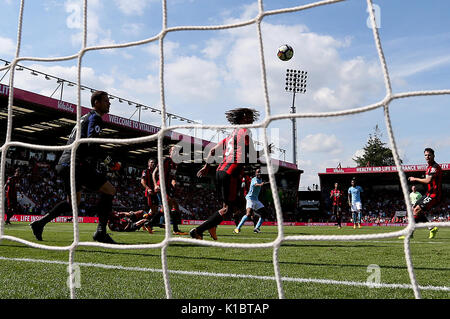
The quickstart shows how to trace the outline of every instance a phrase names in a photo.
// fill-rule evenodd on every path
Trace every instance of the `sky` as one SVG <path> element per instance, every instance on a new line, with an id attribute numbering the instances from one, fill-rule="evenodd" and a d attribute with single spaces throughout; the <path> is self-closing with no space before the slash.
<path id="1" fill-rule="evenodd" d="M 304 70 L 308 72 L 306 93 L 295 95 L 296 113 L 315 113 L 343 111 L 377 103 L 386 97 L 384 78 L 372 31 L 368 25 L 367 1 L 363 0 L 350 0 L 301 11 L 264 16 L 261 25 L 270 115 L 291 113 L 293 95 L 285 90 L 286 69 Z M 204 124 L 227 125 L 224 111 L 237 107 L 252 107 L 261 112 L 259 123 L 267 117 L 258 37 L 256 23 L 244 27 L 221 30 L 167 32 L 164 37 L 164 96 L 166 111 Z M 374 0 L 378 29 L 394 94 L 415 91 L 450 89 L 450 0 Z M 378 124 L 384 141 L 390 147 L 384 110 L 378 109 L 347 116 L 297 119 L 297 164 L 304 172 L 301 179 L 301 188 L 319 183 L 318 174 L 331 167 L 355 167 L 354 157 L 359 154 Z M 159 44 L 157 40 L 142 45 L 123 48 L 87 51 L 82 58 L 81 84 L 96 89 L 104 90 L 116 96 L 154 108 L 161 109 Z M 450 95 L 394 99 L 389 105 L 389 113 L 398 151 L 404 164 L 424 164 L 423 149 L 428 146 L 435 149 L 437 163 L 450 163 Z M 83 17 L 83 1 L 77 0 L 25 1 L 19 57 L 58 58 L 79 53 L 82 47 Z M 87 12 L 87 46 L 116 45 L 157 37 L 162 29 L 162 3 L 156 0 L 89 0 Z M 248 21 L 258 16 L 258 2 L 253 0 L 167 0 L 167 27 L 214 26 Z M 11 61 L 16 54 L 20 1 L 0 0 L 0 58 Z M 293 161 L 292 121 L 288 119 L 270 121 L 268 128 L 269 139 L 276 147 L 273 157 L 289 162 Z M 78 59 L 66 61 L 49 62 L 21 61 L 20 64 L 60 78 L 76 82 Z M 42 77 L 16 71 L 14 86 L 37 93 L 58 98 L 56 81 L 47 81 Z M 294 7 L 315 2 L 311 0 L 263 0 L 264 11 Z M 139 120 L 135 106 L 112 100 L 111 114 Z M 224 134 L 206 130 L 177 130 L 217 142 Z M 289 43 L 294 49 L 294 57 L 288 61 L 280 61 L 276 55 L 278 46 Z M 158 126 L 162 125 L 160 115 L 143 109 L 140 120 Z M 64 87 L 63 100 L 77 104 L 77 88 Z M 81 91 L 81 105 L 89 107 L 89 94 Z M 261 129 L 253 129 L 254 138 L 262 142 Z M 172 126 L 186 123 L 171 119 Z M 6 85 L 10 79 L 8 74 L 1 82 Z"/>

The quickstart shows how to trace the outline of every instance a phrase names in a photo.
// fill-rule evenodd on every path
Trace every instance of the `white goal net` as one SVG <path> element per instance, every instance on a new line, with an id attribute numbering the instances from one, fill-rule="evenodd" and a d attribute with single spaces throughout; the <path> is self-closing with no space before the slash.
<path id="1" fill-rule="evenodd" d="M 111 248 L 123 250 L 138 249 L 160 249 L 166 297 L 172 299 L 172 292 L 167 261 L 167 249 L 171 243 L 181 242 L 199 245 L 227 248 L 250 249 L 268 248 L 273 249 L 273 264 L 279 298 L 284 298 L 283 279 L 280 273 L 279 262 L 279 251 L 282 244 L 291 241 L 351 241 L 380 239 L 405 235 L 404 246 L 404 253 L 411 284 L 416 298 L 422 298 L 416 279 L 410 252 L 410 236 L 415 229 L 432 226 L 446 227 L 450 226 L 450 222 L 415 224 L 409 198 L 407 181 L 400 160 L 390 116 L 390 103 L 395 100 L 412 97 L 450 94 L 450 90 L 437 90 L 406 92 L 393 94 L 388 66 L 383 51 L 382 44 L 376 25 L 374 6 L 371 0 L 367 0 L 373 36 L 384 78 L 385 98 L 373 104 L 334 112 L 304 113 L 290 113 L 273 115 L 268 90 L 261 23 L 266 17 L 276 15 L 307 10 L 321 6 L 330 6 L 343 0 L 328 0 L 282 9 L 265 11 L 263 0 L 258 1 L 259 11 L 256 16 L 245 21 L 233 24 L 209 26 L 185 26 L 167 27 L 167 2 L 162 0 L 162 27 L 159 33 L 149 38 L 123 44 L 92 46 L 87 46 L 87 16 L 88 0 L 83 0 L 83 37 L 81 49 L 75 54 L 69 56 L 46 58 L 21 56 L 22 24 L 24 16 L 25 1 L 21 0 L 17 34 L 17 45 L 14 59 L 8 66 L 0 67 L 1 71 L 9 69 L 10 73 L 9 79 L 8 122 L 5 142 L 1 147 L 1 171 L 0 188 L 4 189 L 5 179 L 6 153 L 10 147 L 22 147 L 34 150 L 61 151 L 68 148 L 72 149 L 71 176 L 71 191 L 73 215 L 73 242 L 68 246 L 58 247 L 35 243 L 13 236 L 5 235 L 4 215 L 5 211 L 5 197 L 2 191 L 0 203 L 0 241 L 5 240 L 14 241 L 37 249 L 69 251 L 70 297 L 76 299 L 76 291 L 74 273 L 74 257 L 77 249 L 83 246 Z M 201 124 L 167 125 L 164 68 L 165 57 L 164 42 L 168 34 L 183 31 L 210 31 L 244 27 L 252 24 L 257 26 L 257 32 L 254 36 L 258 39 L 260 55 L 261 80 L 264 93 L 266 117 L 259 122 L 245 127 L 262 129 L 263 134 L 262 138 L 277 219 L 277 236 L 275 240 L 268 243 L 250 244 L 195 240 L 190 238 L 174 237 L 169 228 L 171 223 L 166 223 L 165 239 L 158 244 L 116 245 L 80 241 L 74 177 L 75 173 L 74 157 L 76 149 L 83 143 L 137 144 L 152 141 L 158 141 L 158 159 L 160 171 L 162 170 L 163 146 L 163 138 L 168 131 L 179 129 L 231 129 L 235 127 L 231 125 L 213 125 Z M 407 209 L 408 227 L 392 232 L 364 235 L 299 235 L 291 236 L 285 235 L 283 227 L 283 215 L 274 174 L 275 170 L 271 163 L 268 145 L 267 129 L 273 121 L 296 118 L 296 119 L 342 117 L 358 113 L 368 112 L 376 109 L 383 109 L 390 144 L 398 172 Z M 78 62 L 78 83 L 77 126 L 80 126 L 81 110 L 81 70 L 86 53 L 90 51 L 125 48 L 147 44 L 152 42 L 159 43 L 159 82 L 161 113 L 161 130 L 156 134 L 144 137 L 125 139 L 91 139 L 81 138 L 79 129 L 75 140 L 71 145 L 61 146 L 51 146 L 25 143 L 12 140 L 13 114 L 12 109 L 14 96 L 15 70 L 17 64 L 23 61 L 52 62 L 74 60 Z M 162 180 L 162 194 L 165 219 L 170 220 L 165 184 Z"/>

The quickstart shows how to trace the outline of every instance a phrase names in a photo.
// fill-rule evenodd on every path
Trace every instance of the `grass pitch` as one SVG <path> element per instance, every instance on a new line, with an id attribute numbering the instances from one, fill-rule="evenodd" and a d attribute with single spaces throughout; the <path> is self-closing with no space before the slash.
<path id="1" fill-rule="evenodd" d="M 279 252 L 279 263 L 286 299 L 410 299 L 414 298 L 405 261 L 403 241 L 396 238 L 342 242 L 322 241 L 287 241 L 283 243 Z M 171 243 L 167 250 L 167 258 L 172 297 L 176 299 L 278 299 L 273 262 L 273 249 L 238 249 L 200 246 L 193 243 Z M 166 299 L 162 270 L 161 249 L 123 250 L 81 246 L 75 252 L 75 260 L 79 269 L 79 279 L 75 297 L 83 299 Z M 14 241 L 2 240 L 0 244 L 0 299 L 68 299 L 70 295 L 67 284 L 69 251 L 53 251 L 34 248 Z M 450 295 L 450 229 L 441 227 L 435 239 L 428 239 L 428 230 L 417 229 L 411 242 L 411 254 L 417 280 L 421 289 L 422 299 L 448 299 Z M 51 246 L 69 246 L 73 239 L 73 224 L 50 223 L 45 227 L 43 243 L 36 241 L 27 223 L 14 223 L 5 227 L 5 234 L 27 240 Z M 240 234 L 232 234 L 232 226 L 218 226 L 219 241 L 237 243 L 265 243 L 273 241 L 277 235 L 277 227 L 263 225 L 261 234 L 254 234 L 251 226 L 244 226 Z M 366 234 L 398 231 L 398 227 L 365 227 L 361 229 L 326 227 L 313 227 L 293 226 L 284 228 L 285 235 L 311 235 Z M 152 236 L 143 230 L 132 233 L 111 233 L 113 238 L 120 243 L 135 244 L 160 243 L 164 238 L 165 230 L 157 228 Z M 91 241 L 97 224 L 79 224 L 80 241 Z M 376 289 L 365 284 L 374 272 L 370 270 L 378 269 L 380 284 Z M 180 230 L 187 231 L 192 227 L 182 225 Z M 206 232 L 204 240 L 212 240 Z"/>

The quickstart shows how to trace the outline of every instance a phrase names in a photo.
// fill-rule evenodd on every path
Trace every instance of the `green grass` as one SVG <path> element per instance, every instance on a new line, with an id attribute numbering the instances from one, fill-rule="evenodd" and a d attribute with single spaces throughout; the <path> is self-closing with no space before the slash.
<path id="1" fill-rule="evenodd" d="M 286 299 L 316 299 L 320 298 L 341 299 L 411 299 L 415 297 L 411 288 L 395 288 L 392 284 L 410 284 L 404 253 L 403 241 L 396 238 L 354 241 L 284 241 L 279 252 L 279 265 L 282 276 L 291 279 L 282 281 Z M 278 295 L 273 262 L 273 249 L 239 249 L 208 247 L 187 243 L 175 242 L 167 248 L 169 276 L 173 299 L 277 299 Z M 166 299 L 162 272 L 161 249 L 123 250 L 81 246 L 76 249 L 75 260 L 80 266 L 81 287 L 76 289 L 76 297 L 86 299 Z M 0 299 L 45 298 L 63 299 L 71 297 L 66 282 L 68 277 L 67 264 L 69 257 L 68 251 L 52 251 L 34 248 L 14 241 L 2 240 L 0 244 Z M 417 229 L 411 242 L 412 258 L 418 285 L 433 289 L 421 289 L 422 298 L 433 299 L 448 299 L 450 295 L 450 228 L 440 228 L 436 238 L 431 240 L 426 229 Z M 36 242 L 27 223 L 14 223 L 5 227 L 5 234 L 51 246 L 69 246 L 72 242 L 74 225 L 50 223 L 44 230 L 44 242 Z M 264 226 L 261 234 L 253 234 L 251 226 L 244 226 L 240 235 L 232 234 L 232 226 L 220 226 L 218 232 L 219 242 L 242 243 L 265 243 L 273 241 L 277 235 L 277 227 Z M 340 230 L 333 227 L 284 227 L 285 235 L 369 234 L 396 231 L 401 228 L 369 227 L 355 230 L 348 226 Z M 131 233 L 112 233 L 113 238 L 118 242 L 127 244 L 158 243 L 164 239 L 164 229 L 158 229 L 151 235 L 142 231 Z M 367 271 L 370 264 L 379 265 L 382 288 L 373 288 L 356 284 L 366 282 L 371 273 Z M 80 241 L 91 241 L 96 224 L 80 224 Z M 181 226 L 181 230 L 188 231 L 191 226 Z M 205 240 L 212 240 L 205 232 Z M 444 291 L 433 287 L 447 287 Z M 195 274 L 191 272 L 204 272 L 209 274 Z M 318 280 L 328 280 L 333 282 L 318 282 Z M 312 279 L 305 282 L 299 279 Z M 43 260 L 50 262 L 37 262 Z"/>

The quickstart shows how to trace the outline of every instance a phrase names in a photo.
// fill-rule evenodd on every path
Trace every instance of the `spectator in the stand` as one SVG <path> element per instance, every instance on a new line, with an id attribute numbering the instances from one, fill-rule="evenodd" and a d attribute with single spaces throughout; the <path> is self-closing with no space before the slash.
<path id="1" fill-rule="evenodd" d="M 422 197 L 422 194 L 419 192 L 417 190 L 415 185 L 413 185 L 411 189 L 411 193 L 409 195 L 412 206 L 414 207 L 414 206 L 418 200 Z"/>

